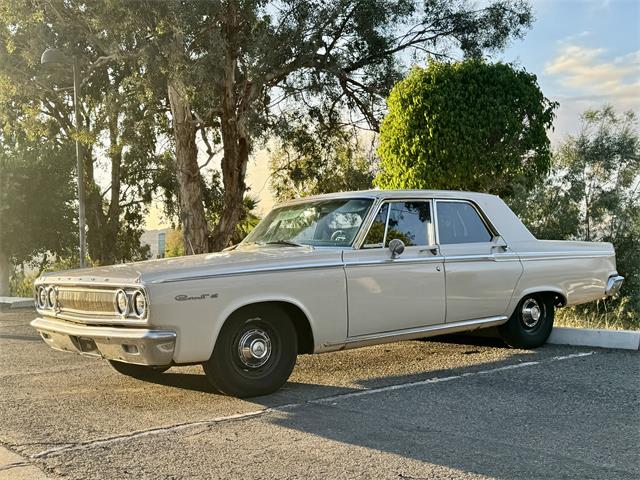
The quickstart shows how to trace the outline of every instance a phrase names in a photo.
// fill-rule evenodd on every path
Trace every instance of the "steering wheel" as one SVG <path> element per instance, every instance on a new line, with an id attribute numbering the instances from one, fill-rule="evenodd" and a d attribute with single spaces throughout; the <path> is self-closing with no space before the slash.
<path id="1" fill-rule="evenodd" d="M 342 230 L 335 230 L 337 231 L 333 232 L 330 238 L 333 241 L 339 242 L 343 242 L 347 240 L 346 233 Z"/>

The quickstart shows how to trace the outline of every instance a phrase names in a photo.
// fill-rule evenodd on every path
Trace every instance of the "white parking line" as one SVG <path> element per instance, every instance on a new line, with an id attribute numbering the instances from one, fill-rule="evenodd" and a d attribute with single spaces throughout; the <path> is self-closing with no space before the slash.
<path id="1" fill-rule="evenodd" d="M 310 404 L 332 404 L 351 398 L 439 383 L 480 375 L 492 374 L 497 372 L 521 368 L 594 355 L 595 351 L 585 352 L 553 357 L 549 360 L 533 361 L 514 364 L 483 370 L 445 377 L 435 377 L 419 381 L 362 390 L 304 401 L 305 402 L 291 403 L 232 415 L 216 417 L 212 419 L 149 429 L 78 443 L 59 446 L 34 454 L 30 458 L 34 459 L 45 458 L 72 451 L 77 451 L 163 433 L 172 433 L 199 426 L 211 426 L 219 423 L 256 417 L 273 412 L 282 412 Z"/>

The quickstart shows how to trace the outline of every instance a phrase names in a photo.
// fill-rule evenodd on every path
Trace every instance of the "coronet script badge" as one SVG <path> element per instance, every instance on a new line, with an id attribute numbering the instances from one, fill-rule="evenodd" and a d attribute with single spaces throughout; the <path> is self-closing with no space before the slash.
<path id="1" fill-rule="evenodd" d="M 177 295 L 174 297 L 176 301 L 186 301 L 197 300 L 214 299 L 218 297 L 218 293 L 214 293 L 212 294 L 208 293 L 204 293 L 202 294 L 193 296 L 189 295 L 181 294 L 182 295 Z"/>

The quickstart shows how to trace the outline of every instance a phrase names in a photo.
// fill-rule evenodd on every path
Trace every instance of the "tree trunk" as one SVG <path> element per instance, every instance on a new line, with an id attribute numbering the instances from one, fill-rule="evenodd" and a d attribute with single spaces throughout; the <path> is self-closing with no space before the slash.
<path id="1" fill-rule="evenodd" d="M 2 251 L 0 246 L 0 296 L 9 296 L 9 285 L 10 265 L 8 256 Z"/>
<path id="2" fill-rule="evenodd" d="M 196 254 L 208 252 L 208 228 L 205 216 L 200 170 L 197 161 L 196 128 L 190 107 L 184 94 L 184 90 L 178 82 L 170 82 L 168 86 L 168 95 L 171 109 L 176 147 L 176 159 L 179 189 L 179 198 L 184 245 L 186 254 Z"/>
<path id="3" fill-rule="evenodd" d="M 237 56 L 236 36 L 237 32 L 236 25 L 238 19 L 236 2 L 229 2 L 228 20 L 226 34 L 227 53 L 225 59 L 222 92 L 221 128 L 223 147 L 223 158 L 221 164 L 223 177 L 224 195 L 224 202 L 219 221 L 214 230 L 211 243 L 212 250 L 217 251 L 229 246 L 230 241 L 236 227 L 241 218 L 243 207 L 243 199 L 246 189 L 245 178 L 250 150 L 250 139 L 245 124 L 245 113 L 249 101 L 247 92 L 239 103 L 236 86 Z"/>
<path id="4" fill-rule="evenodd" d="M 86 237 L 87 243 L 88 253 L 91 260 L 99 265 L 109 265 L 115 263 L 115 255 L 117 231 L 111 232 L 107 216 L 104 211 L 104 200 L 100 191 L 100 187 L 96 184 L 93 167 L 93 160 L 90 148 L 85 148 L 85 160 L 84 164 L 86 217 L 87 233 Z"/>
<path id="5" fill-rule="evenodd" d="M 222 161 L 222 167 L 224 191 L 224 203 L 220 218 L 213 232 L 211 247 L 213 251 L 218 251 L 228 246 L 235 229 L 241 218 L 243 209 L 243 200 L 246 189 L 245 178 L 249 155 L 249 139 L 238 132 L 236 118 L 223 119 L 222 126 L 223 147 L 224 157 Z"/>

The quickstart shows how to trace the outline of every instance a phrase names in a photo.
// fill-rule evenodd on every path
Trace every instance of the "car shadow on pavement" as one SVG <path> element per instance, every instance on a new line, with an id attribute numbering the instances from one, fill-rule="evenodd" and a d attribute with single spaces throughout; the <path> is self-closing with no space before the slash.
<path id="1" fill-rule="evenodd" d="M 499 336 L 495 328 L 481 329 L 476 333 L 470 333 L 454 334 L 430 337 L 421 340 L 423 341 L 445 343 L 461 345 L 470 345 L 504 349 L 511 349 Z"/>
<path id="2" fill-rule="evenodd" d="M 360 384 L 365 388 L 375 390 L 372 394 L 353 395 L 353 391 L 335 395 L 325 401 L 321 399 L 279 415 L 269 416 L 268 421 L 278 427 L 299 431 L 325 439 L 442 466 L 463 472 L 504 479 L 524 478 L 633 478 L 627 466 L 616 464 L 614 455 L 604 465 L 593 459 L 602 454 L 601 449 L 616 451 L 612 445 L 604 447 L 596 442 L 581 444 L 575 440 L 584 437 L 585 412 L 580 412 L 576 391 L 576 379 L 568 379 L 570 387 L 551 382 L 541 386 L 537 382 L 546 378 L 563 382 L 540 365 L 553 356 L 543 348 L 535 352 L 517 353 L 504 360 L 424 373 L 363 380 Z M 615 427 L 602 426 L 598 434 L 604 440 L 616 436 Z M 419 478 L 419 472 L 399 471 L 393 473 L 400 478 Z M 587 421 L 599 422 L 597 415 L 589 412 Z M 518 364 L 527 364 L 522 368 L 510 368 Z M 529 362 L 541 361 L 533 367 Z"/>
<path id="3" fill-rule="evenodd" d="M 171 370 L 153 377 L 144 379 L 145 382 L 153 383 L 159 385 L 198 392 L 215 394 L 219 393 L 214 387 L 209 384 L 204 373 L 195 373 L 177 372 Z"/>
<path id="4" fill-rule="evenodd" d="M 198 392 L 220 394 L 207 380 L 203 371 L 198 367 L 198 373 L 176 371 L 172 369 L 160 375 L 145 379 L 144 381 L 159 385 Z M 288 381 L 282 389 L 270 395 L 258 398 L 262 401 L 266 401 L 270 406 L 277 405 L 279 400 L 286 400 L 292 393 L 296 399 L 336 395 L 340 393 L 350 392 L 354 389 L 327 385 L 321 385 Z M 423 340 L 463 345 L 489 347 L 508 348 L 500 339 L 488 337 L 478 337 L 470 335 L 446 335 L 448 336 L 430 337 Z M 367 387 L 373 387 L 388 383 L 392 377 L 380 377 L 375 379 L 358 382 L 358 384 Z M 418 378 L 426 373 L 421 373 L 403 378 L 407 382 L 409 378 Z M 473 354 L 477 351 L 471 350 L 463 353 Z M 453 370 L 445 370 L 450 373 Z"/>

